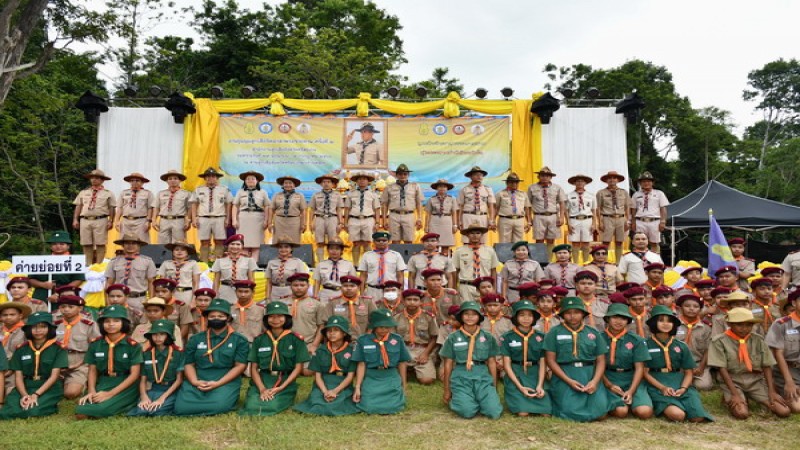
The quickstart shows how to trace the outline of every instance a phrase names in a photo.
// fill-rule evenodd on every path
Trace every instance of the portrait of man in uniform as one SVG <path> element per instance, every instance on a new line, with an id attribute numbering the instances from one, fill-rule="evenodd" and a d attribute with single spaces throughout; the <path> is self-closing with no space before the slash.
<path id="1" fill-rule="evenodd" d="M 366 122 L 361 119 L 345 121 L 342 157 L 342 167 L 361 169 L 365 168 L 376 169 L 388 169 L 388 159 L 387 136 L 388 128 L 386 120 L 373 120 Z"/>

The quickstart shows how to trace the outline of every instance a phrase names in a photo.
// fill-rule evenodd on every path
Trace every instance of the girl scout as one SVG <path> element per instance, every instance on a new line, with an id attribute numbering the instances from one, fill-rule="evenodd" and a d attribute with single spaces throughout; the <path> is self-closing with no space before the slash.
<path id="1" fill-rule="evenodd" d="M 514 327 L 502 336 L 500 342 L 500 351 L 503 356 L 503 362 L 505 369 L 505 375 L 504 380 L 506 405 L 511 412 L 521 416 L 527 416 L 531 414 L 544 415 L 552 415 L 552 405 L 549 396 L 545 390 L 545 372 L 546 368 L 543 348 L 544 334 L 534 329 L 533 326 L 541 316 L 529 300 L 522 299 L 512 304 L 512 320 Z"/>
<path id="2" fill-rule="evenodd" d="M 441 349 L 440 355 L 444 360 L 444 388 L 443 401 L 458 415 L 465 418 L 471 418 L 480 413 L 492 419 L 498 419 L 502 413 L 503 408 L 496 390 L 495 381 L 497 375 L 496 358 L 500 353 L 497 342 L 489 332 L 481 329 L 480 324 L 484 318 L 480 311 L 480 307 L 475 301 L 465 301 L 456 315 L 462 327 L 448 337 Z"/>
<path id="3" fill-rule="evenodd" d="M 358 338 L 351 360 L 357 363 L 356 376 L 353 400 L 361 411 L 370 414 L 395 414 L 404 409 L 406 402 L 405 392 L 407 363 L 411 358 L 401 336 L 391 333 L 391 329 L 397 326 L 389 310 L 380 309 L 370 312 L 368 328 L 372 331 Z"/>
<path id="4" fill-rule="evenodd" d="M 685 343 L 675 338 L 680 322 L 677 316 L 667 306 L 657 305 L 651 310 L 651 316 L 647 323 L 652 335 L 646 342 L 652 359 L 646 363 L 648 369 L 645 375 L 648 392 L 653 402 L 655 415 L 663 415 L 670 421 L 683 421 L 687 419 L 691 422 L 713 421 L 712 417 L 704 410 L 698 391 L 692 386 L 693 372 L 696 364 L 689 349 Z"/>
<path id="5" fill-rule="evenodd" d="M 237 280 L 249 280 L 254 281 L 254 273 L 257 268 L 256 260 L 243 254 L 244 237 L 240 234 L 236 234 L 226 239 L 224 243 L 227 251 L 227 256 L 216 259 L 210 271 L 215 274 L 213 284 L 214 291 L 218 293 L 219 298 L 223 298 L 232 304 L 237 300 L 233 284 Z"/>
<path id="6" fill-rule="evenodd" d="M 125 308 L 119 305 L 113 305 L 104 309 L 98 319 L 102 336 L 90 344 L 86 357 L 86 362 L 89 366 L 88 385 L 88 394 L 80 399 L 75 414 L 78 419 L 109 417 L 129 410 L 136 405 L 138 394 L 137 384 L 143 359 L 140 345 L 129 336 L 131 326 Z"/>
<path id="7" fill-rule="evenodd" d="M 27 341 L 15 350 L 9 367 L 14 373 L 15 389 L 8 396 L 6 405 L 0 409 L 0 419 L 6 419 L 36 417 L 51 415 L 57 413 L 57 405 L 63 395 L 63 386 L 60 376 L 61 369 L 68 367 L 67 353 L 56 341 L 56 327 L 53 323 L 52 314 L 44 312 L 36 312 L 29 317 L 23 329 Z M 5 354 L 0 359 L 5 360 Z"/>
<path id="8" fill-rule="evenodd" d="M 349 333 L 349 323 L 347 319 L 341 316 L 334 315 L 329 318 L 322 330 L 325 339 L 312 358 L 308 368 L 315 373 L 312 390 L 307 400 L 295 406 L 294 410 L 309 414 L 332 416 L 355 414 L 360 412 L 352 398 L 353 390 L 352 384 L 355 376 L 355 364 L 351 362 L 353 347 Z"/>
<path id="9" fill-rule="evenodd" d="M 294 402 L 298 388 L 296 380 L 303 370 L 303 366 L 310 358 L 305 343 L 302 338 L 292 332 L 292 316 L 288 306 L 284 302 L 277 302 L 268 303 L 263 321 L 266 331 L 254 339 L 248 358 L 252 379 L 246 398 L 244 407 L 238 414 L 243 415 L 256 415 L 267 416 L 277 414 L 291 407 Z"/>
<path id="10" fill-rule="evenodd" d="M 147 343 L 144 350 L 143 371 L 139 384 L 140 402 L 136 407 L 129 411 L 128 416 L 145 416 L 152 417 L 170 415 L 174 413 L 175 395 L 183 380 L 183 352 L 175 343 L 175 324 L 168 320 L 162 319 L 154 322 L 146 334 Z"/>
<path id="11" fill-rule="evenodd" d="M 230 324 L 232 319 L 230 311 L 232 305 L 225 299 L 217 298 L 203 311 L 208 328 L 206 332 L 196 334 L 188 340 L 184 356 L 184 379 L 175 401 L 175 414 L 184 416 L 195 415 L 213 415 L 232 411 L 238 402 L 241 385 L 241 375 L 246 370 L 249 344 L 244 336 L 234 331 Z"/>

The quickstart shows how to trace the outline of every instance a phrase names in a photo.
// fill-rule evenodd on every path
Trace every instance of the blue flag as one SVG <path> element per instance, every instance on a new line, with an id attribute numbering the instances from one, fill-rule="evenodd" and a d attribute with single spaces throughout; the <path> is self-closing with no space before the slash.
<path id="1" fill-rule="evenodd" d="M 735 261 L 726 239 L 713 214 L 709 215 L 710 224 L 708 250 L 708 275 L 712 278 L 716 278 L 714 274 L 719 269 L 725 266 L 732 265 L 736 267 Z"/>

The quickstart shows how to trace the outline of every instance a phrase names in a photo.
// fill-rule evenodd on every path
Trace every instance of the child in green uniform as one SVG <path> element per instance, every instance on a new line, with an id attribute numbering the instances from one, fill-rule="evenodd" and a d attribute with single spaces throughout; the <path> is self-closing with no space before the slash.
<path id="1" fill-rule="evenodd" d="M 162 319 L 154 322 L 145 335 L 148 343 L 144 349 L 143 371 L 139 385 L 140 400 L 139 404 L 128 412 L 128 416 L 143 416 L 152 417 L 170 415 L 174 412 L 175 394 L 183 380 L 183 351 L 175 344 L 176 326 L 172 321 Z"/>
<path id="2" fill-rule="evenodd" d="M 4 351 L 0 351 L 0 410 L 2 410 L 5 405 L 6 398 L 5 391 L 5 373 L 9 370 L 8 365 L 8 360 L 6 356 Z"/>
<path id="3" fill-rule="evenodd" d="M 624 405 L 616 408 L 610 415 L 620 418 L 626 417 L 630 411 L 638 419 L 650 419 L 653 414 L 653 406 L 646 387 L 642 382 L 645 370 L 645 362 L 651 359 L 648 350 L 645 339 L 630 331 L 628 327 L 633 320 L 627 305 L 620 303 L 615 303 L 609 307 L 604 318 L 607 324 L 605 331 L 601 335 L 609 348 L 607 367 L 603 379 L 603 383 L 610 392 L 621 397 Z"/>
<path id="4" fill-rule="evenodd" d="M 687 345 L 675 337 L 681 321 L 667 306 L 657 305 L 651 310 L 651 316 L 646 322 L 652 334 L 646 341 L 651 358 L 647 363 L 648 370 L 644 376 L 648 384 L 647 389 L 653 403 L 655 415 L 662 415 L 672 421 L 685 421 L 696 422 L 713 421 L 712 417 L 704 409 L 698 391 L 692 386 L 693 372 L 696 364 Z"/>
<path id="5" fill-rule="evenodd" d="M 292 316 L 287 304 L 279 301 L 273 301 L 267 305 L 263 325 L 266 331 L 255 338 L 248 356 L 252 381 L 247 393 L 244 408 L 239 411 L 239 415 L 256 415 L 267 416 L 277 414 L 293 406 L 297 391 L 296 379 L 302 372 L 304 363 L 310 359 L 304 340 L 292 331 Z"/>
<path id="6" fill-rule="evenodd" d="M 206 332 L 195 334 L 188 340 L 184 353 L 184 380 L 177 394 L 174 410 L 175 415 L 183 416 L 200 415 L 213 415 L 225 413 L 235 409 L 241 388 L 241 377 L 247 366 L 247 358 L 249 350 L 249 344 L 246 337 L 234 331 L 231 325 L 231 304 L 225 299 L 217 298 L 203 311 L 208 328 Z"/>
<path id="7" fill-rule="evenodd" d="M 563 323 L 553 328 L 545 337 L 546 362 L 552 373 L 550 394 L 553 401 L 553 413 L 557 417 L 584 422 L 602 419 L 613 410 L 623 405 L 622 400 L 608 391 L 602 381 L 606 366 L 606 355 L 609 350 L 598 330 L 584 324 L 583 320 L 588 313 L 582 300 L 576 297 L 566 297 L 560 302 L 559 315 L 563 318 Z"/>
<path id="8" fill-rule="evenodd" d="M 63 386 L 60 376 L 61 369 L 68 367 L 67 353 L 56 341 L 56 327 L 53 323 L 52 314 L 44 312 L 37 312 L 29 316 L 23 330 L 27 341 L 16 349 L 11 360 L 10 367 L 14 374 L 16 389 L 8 395 L 7 404 L 0 409 L 0 419 L 6 419 L 36 417 L 51 415 L 57 413 L 57 405 L 63 396 Z M 2 355 L 2 362 L 5 362 L 5 355 Z M 7 367 L 0 367 L 1 371 Z"/>
<path id="9" fill-rule="evenodd" d="M 308 368 L 315 373 L 312 390 L 307 400 L 295 406 L 294 410 L 305 413 L 329 416 L 338 416 L 358 413 L 359 411 L 352 398 L 353 390 L 352 385 L 355 375 L 355 365 L 351 361 L 353 347 L 349 333 L 349 323 L 347 319 L 341 316 L 335 315 L 329 318 L 322 330 L 325 339 L 312 358 Z"/>
<path id="10" fill-rule="evenodd" d="M 449 336 L 443 345 L 440 352 L 444 365 L 444 386 L 443 401 L 458 415 L 465 418 L 473 418 L 479 413 L 496 420 L 501 416 L 503 408 L 496 389 L 495 381 L 497 377 L 496 357 L 501 354 L 498 345 L 491 333 L 481 328 L 481 323 L 484 319 L 477 302 L 467 300 L 461 304 L 457 317 L 461 327 Z"/>
<path id="11" fill-rule="evenodd" d="M 401 336 L 390 331 L 397 326 L 390 311 L 383 309 L 370 312 L 368 327 L 372 332 L 360 336 L 357 340 L 351 360 L 357 363 L 356 376 L 353 399 L 360 411 L 370 414 L 395 414 L 404 409 L 406 402 L 405 392 L 407 363 L 411 358 Z"/>
<path id="12" fill-rule="evenodd" d="M 129 410 L 136 405 L 138 398 L 137 382 L 139 378 L 143 359 L 140 345 L 130 337 L 131 327 L 125 308 L 119 305 L 113 305 L 103 309 L 98 320 L 102 337 L 92 342 L 86 355 L 86 362 L 89 366 L 88 385 L 88 394 L 81 398 L 75 412 L 77 419 L 109 417 Z"/>
<path id="13" fill-rule="evenodd" d="M 550 398 L 545 389 L 545 376 L 546 368 L 543 349 L 544 334 L 532 327 L 541 317 L 530 300 L 523 298 L 512 305 L 512 320 L 514 327 L 500 338 L 500 350 L 505 368 L 505 375 L 504 380 L 506 405 L 511 412 L 521 416 L 527 416 L 531 414 L 548 415 L 552 414 L 552 406 Z"/>

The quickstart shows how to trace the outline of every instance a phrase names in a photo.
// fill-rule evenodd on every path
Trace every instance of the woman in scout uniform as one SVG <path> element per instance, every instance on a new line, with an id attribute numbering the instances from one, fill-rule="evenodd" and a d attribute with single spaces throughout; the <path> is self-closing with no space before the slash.
<path id="1" fill-rule="evenodd" d="M 461 327 L 447 338 L 440 351 L 440 355 L 444 360 L 443 380 L 444 384 L 443 401 L 458 415 L 465 418 L 471 418 L 480 413 L 491 419 L 499 419 L 503 409 L 496 388 L 495 381 L 497 377 L 496 357 L 500 355 L 500 350 L 494 336 L 479 327 L 483 319 L 478 303 L 471 301 L 467 301 L 461 304 L 457 317 Z"/>
<path id="2" fill-rule="evenodd" d="M 374 310 L 369 315 L 369 328 L 371 332 L 358 337 L 351 361 L 357 363 L 353 400 L 361 411 L 368 414 L 395 414 L 405 409 L 406 399 L 405 393 L 407 362 L 412 359 L 400 335 L 390 332 L 397 325 L 388 310 Z"/>
<path id="3" fill-rule="evenodd" d="M 63 386 L 60 376 L 61 369 L 68 367 L 67 353 L 56 341 L 56 327 L 52 321 L 52 314 L 45 312 L 36 312 L 29 317 L 23 329 L 27 342 L 16 349 L 8 367 L 14 372 L 15 389 L 9 394 L 4 407 L 0 408 L 0 419 L 37 417 L 56 414 L 58 402 L 63 398 Z"/>
<path id="4" fill-rule="evenodd" d="M 712 417 L 704 410 L 699 393 L 692 385 L 693 369 L 697 366 L 689 349 L 684 342 L 674 338 L 681 323 L 677 316 L 668 308 L 662 305 L 657 305 L 652 310 L 647 323 L 652 335 L 646 342 L 652 359 L 646 363 L 648 369 L 644 377 L 648 384 L 647 389 L 653 403 L 655 415 L 662 415 L 670 421 L 687 421 L 694 422 L 713 421 Z"/>
<path id="5" fill-rule="evenodd" d="M 306 209 L 307 205 L 303 194 L 296 191 L 296 188 L 301 184 L 300 180 L 292 176 L 286 175 L 276 179 L 276 183 L 283 189 L 274 195 L 271 203 L 272 225 L 272 236 L 287 236 L 291 242 L 300 243 L 302 238 L 302 233 L 306 231 Z"/>
<path id="6" fill-rule="evenodd" d="M 588 313 L 582 300 L 576 297 L 566 297 L 560 304 L 559 314 L 564 322 L 552 329 L 546 336 L 544 342 L 547 364 L 552 373 L 550 393 L 553 401 L 553 413 L 555 417 L 584 422 L 598 420 L 623 405 L 622 400 L 608 391 L 601 382 L 606 368 L 606 355 L 609 350 L 596 329 L 584 324 L 585 317 Z"/>
<path id="7" fill-rule="evenodd" d="M 266 331 L 255 339 L 248 355 L 252 380 L 246 396 L 244 407 L 239 411 L 239 415 L 254 415 L 267 416 L 277 414 L 291 407 L 295 400 L 298 388 L 296 380 L 302 372 L 304 363 L 311 360 L 304 341 L 291 331 L 292 325 L 292 316 L 287 305 L 281 302 L 273 302 L 268 304 L 263 324 Z"/>
<path id="8" fill-rule="evenodd" d="M 173 295 L 176 299 L 181 301 L 186 304 L 191 304 L 192 297 L 192 293 L 198 287 L 201 272 L 197 262 L 188 258 L 192 255 L 196 255 L 196 249 L 193 245 L 183 241 L 177 241 L 164 246 L 172 252 L 172 259 L 163 261 L 156 274 L 160 278 L 165 278 L 173 280 L 176 285 Z"/>
<path id="9" fill-rule="evenodd" d="M 520 298 L 519 291 L 519 286 L 528 282 L 534 282 L 544 278 L 544 272 L 539 263 L 531 259 L 527 241 L 518 241 L 512 245 L 511 249 L 514 254 L 514 258 L 505 262 L 500 275 L 503 279 L 502 284 L 501 294 L 505 295 L 509 302 L 513 304 Z"/>
<path id="10" fill-rule="evenodd" d="M 532 327 L 541 317 L 530 300 L 520 300 L 512 305 L 512 320 L 514 328 L 502 336 L 500 342 L 500 353 L 502 354 L 505 371 L 504 383 L 505 389 L 505 401 L 509 411 L 520 416 L 527 416 L 532 414 L 548 416 L 552 414 L 552 406 L 550 398 L 545 389 L 545 378 L 546 368 L 543 347 L 544 334 Z"/>
<path id="11" fill-rule="evenodd" d="M 56 337 L 60 346 L 66 350 L 68 354 L 69 366 L 61 373 L 64 380 L 64 397 L 68 399 L 75 399 L 81 396 L 87 383 L 89 366 L 85 363 L 85 356 L 92 341 L 101 336 L 97 324 L 92 320 L 82 315 L 85 301 L 80 297 L 73 295 L 63 295 L 58 298 L 57 303 L 60 317 L 53 322 L 56 327 Z"/>
<path id="12" fill-rule="evenodd" d="M 610 306 L 604 318 L 606 323 L 605 331 L 601 335 L 609 348 L 608 363 L 603 379 L 603 383 L 610 392 L 621 397 L 623 405 L 616 408 L 610 415 L 620 418 L 626 417 L 629 412 L 639 419 L 650 419 L 653 415 L 653 407 L 652 402 L 647 392 L 647 387 L 642 383 L 645 370 L 645 363 L 650 357 L 645 339 L 629 331 L 628 327 L 633 319 L 628 310 L 627 304 L 617 303 Z"/>
<path id="13" fill-rule="evenodd" d="M 8 282 L 6 287 L 7 291 L 8 301 L 22 303 L 29 306 L 33 312 L 41 311 L 44 312 L 49 312 L 49 307 L 46 302 L 31 298 L 29 294 L 32 287 L 30 278 L 18 276 L 13 278 Z"/>
<path id="14" fill-rule="evenodd" d="M 450 247 L 455 246 L 455 233 L 459 230 L 458 215 L 458 206 L 455 198 L 447 193 L 455 187 L 445 179 L 440 179 L 431 185 L 431 188 L 436 190 L 436 194 L 427 200 L 424 207 L 427 213 L 425 217 L 424 230 L 426 234 L 433 233 L 440 235 L 438 239 L 442 254 L 449 255 Z"/>
<path id="15" fill-rule="evenodd" d="M 258 261 L 260 247 L 264 242 L 265 230 L 270 226 L 270 199 L 266 192 L 261 189 L 260 182 L 264 180 L 264 175 L 252 170 L 239 174 L 239 178 L 244 182 L 234 198 L 231 216 L 232 220 L 232 225 L 238 233 L 244 236 L 244 251 L 254 260 Z"/>
<path id="16" fill-rule="evenodd" d="M 203 313 L 217 294 L 213 289 L 207 288 L 202 288 L 194 291 L 194 308 L 191 310 L 194 321 L 190 328 L 189 337 L 199 333 L 204 333 L 207 329 L 207 321 Z"/>
<path id="17" fill-rule="evenodd" d="M 236 297 L 233 285 L 233 281 L 246 279 L 254 281 L 254 271 L 258 268 L 255 260 L 242 254 L 243 249 L 244 238 L 241 234 L 237 234 L 230 237 L 225 240 L 225 245 L 227 249 L 227 256 L 216 259 L 210 271 L 215 274 L 214 276 L 213 288 L 218 294 L 219 298 L 223 298 L 232 304 L 236 302 Z"/>
<path id="18" fill-rule="evenodd" d="M 338 416 L 358 413 L 359 411 L 352 398 L 353 390 L 352 384 L 355 377 L 355 364 L 351 362 L 353 347 L 349 333 L 349 322 L 343 316 L 331 316 L 322 329 L 325 339 L 312 358 L 308 369 L 315 373 L 314 384 L 307 400 L 297 405 L 293 409 L 302 413 L 330 416 Z"/>
<path id="19" fill-rule="evenodd" d="M 294 248 L 299 247 L 298 241 L 292 241 L 287 235 L 283 235 L 271 246 L 278 249 L 278 254 L 276 258 L 269 260 L 265 269 L 264 275 L 267 280 L 266 289 L 266 297 L 268 301 L 281 301 L 285 303 L 291 299 L 291 289 L 287 280 L 291 276 L 297 273 L 308 273 L 308 269 L 305 263 L 301 260 L 293 256 L 292 252 Z"/>
<path id="20" fill-rule="evenodd" d="M 708 350 L 711 339 L 711 328 L 701 320 L 700 315 L 702 301 L 700 297 L 687 291 L 678 298 L 677 303 L 680 312 L 679 317 L 681 324 L 675 336 L 687 344 L 697 365 L 694 371 L 693 386 L 699 390 L 709 390 L 713 388 L 713 380 L 707 364 Z"/>
<path id="21" fill-rule="evenodd" d="M 108 417 L 127 411 L 136 405 L 138 398 L 138 388 L 137 384 L 141 371 L 142 355 L 141 346 L 129 336 L 131 330 L 126 310 L 120 306 L 116 305 L 105 308 L 98 319 L 102 336 L 90 344 L 86 357 L 86 362 L 89 366 L 88 385 L 88 394 L 81 398 L 75 412 L 77 419 Z"/>
<path id="22" fill-rule="evenodd" d="M 106 297 L 106 306 L 117 305 L 123 306 L 126 310 L 128 318 L 131 323 L 131 327 L 134 328 L 146 320 L 142 311 L 128 306 L 127 300 L 127 296 L 130 292 L 130 288 L 123 284 L 112 284 L 105 289 Z"/>
<path id="23" fill-rule="evenodd" d="M 340 179 L 330 173 L 315 178 L 315 182 L 321 186 L 323 190 L 315 192 L 311 197 L 309 206 L 310 227 L 314 235 L 317 246 L 316 256 L 318 262 L 323 261 L 326 242 L 339 241 L 339 234 L 343 229 L 344 220 L 342 216 L 345 199 L 335 189 Z"/>
<path id="24" fill-rule="evenodd" d="M 629 306 L 629 312 L 633 320 L 629 326 L 630 331 L 645 339 L 650 336 L 650 331 L 646 324 L 650 316 L 648 303 L 645 290 L 643 287 L 636 285 L 625 290 L 623 294 Z"/>
<path id="25" fill-rule="evenodd" d="M 184 354 L 184 380 L 177 394 L 174 410 L 175 415 L 181 416 L 222 414 L 233 410 L 238 402 L 241 385 L 241 376 L 246 369 L 249 344 L 244 336 L 235 332 L 231 326 L 231 304 L 225 299 L 215 298 L 203 313 L 208 327 L 207 332 L 196 334 L 189 339 Z"/>
<path id="26" fill-rule="evenodd" d="M 183 353 L 174 340 L 176 327 L 174 323 L 164 318 L 153 323 L 150 329 L 145 335 L 147 343 L 143 351 L 144 358 L 143 365 L 143 371 L 139 384 L 140 403 L 128 412 L 128 416 L 141 416 L 152 417 L 170 415 L 174 412 L 175 394 L 183 380 Z"/>

